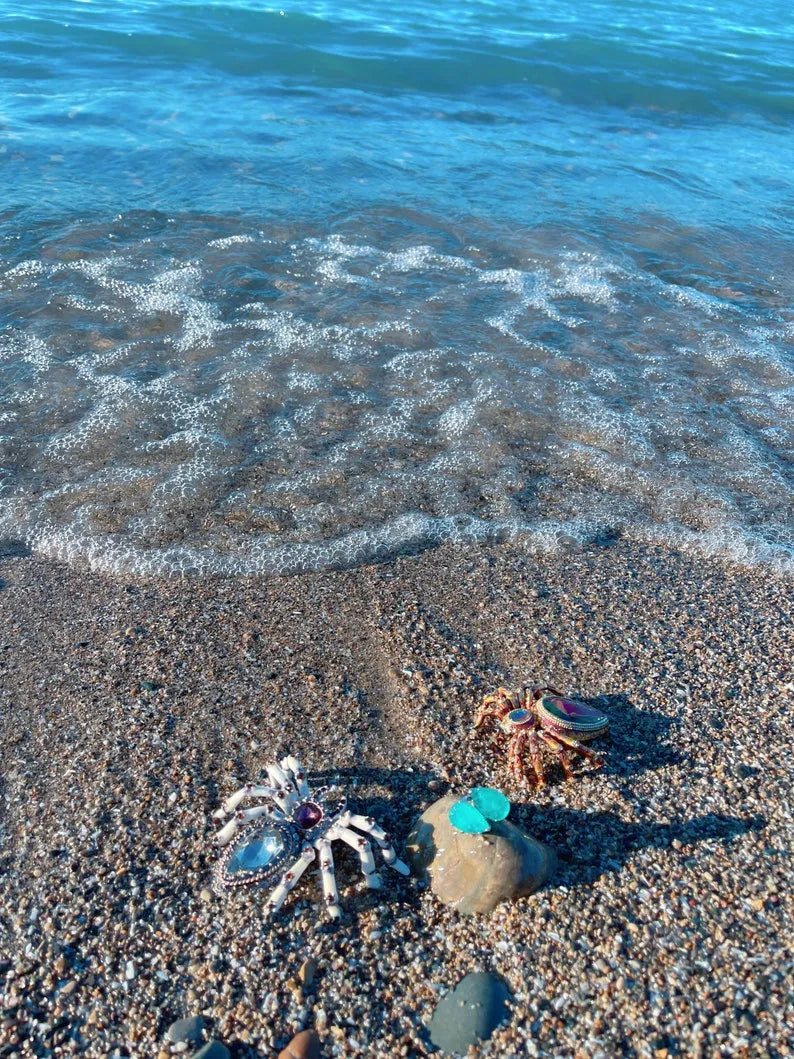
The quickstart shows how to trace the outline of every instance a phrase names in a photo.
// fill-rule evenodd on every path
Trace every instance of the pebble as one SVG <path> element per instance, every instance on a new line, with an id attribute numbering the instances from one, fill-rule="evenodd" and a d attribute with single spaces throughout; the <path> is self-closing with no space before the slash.
<path id="1" fill-rule="evenodd" d="M 304 1030 L 296 1035 L 288 1045 L 279 1054 L 278 1059 L 320 1059 L 320 1039 L 313 1030 Z"/>
<path id="2" fill-rule="evenodd" d="M 167 1040 L 173 1043 L 185 1042 L 191 1044 L 200 1044 L 204 1029 L 204 1020 L 199 1016 L 189 1016 L 178 1019 L 169 1026 L 166 1034 Z"/>
<path id="3" fill-rule="evenodd" d="M 489 1038 L 496 1027 L 508 1017 L 507 1001 L 511 993 L 502 978 L 492 973 L 473 973 L 465 976 L 438 1004 L 428 1026 L 431 1041 L 438 1048 L 447 1052 L 466 1054 L 469 1047 Z"/>
<path id="4" fill-rule="evenodd" d="M 298 976 L 301 983 L 304 987 L 309 988 L 313 983 L 317 966 L 316 961 L 310 957 L 303 962 L 298 972 Z"/>
<path id="5" fill-rule="evenodd" d="M 448 818 L 449 808 L 460 799 L 458 795 L 448 794 L 431 805 L 414 824 L 406 843 L 406 855 L 419 876 L 430 878 L 431 888 L 439 900 L 465 915 L 493 911 L 500 903 L 533 893 L 546 882 L 554 868 L 556 858 L 550 849 L 532 838 L 506 820 L 491 825 L 490 831 L 482 834 L 463 833 L 453 827 Z"/>
<path id="6" fill-rule="evenodd" d="M 211 1040 L 200 1049 L 192 1055 L 192 1059 L 230 1059 L 230 1053 L 227 1047 L 216 1040 Z"/>

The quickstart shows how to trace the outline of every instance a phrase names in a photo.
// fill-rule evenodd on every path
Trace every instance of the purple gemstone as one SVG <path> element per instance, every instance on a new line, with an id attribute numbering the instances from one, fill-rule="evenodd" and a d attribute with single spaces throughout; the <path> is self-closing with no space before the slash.
<path id="1" fill-rule="evenodd" d="M 293 821 L 298 828 L 302 830 L 309 830 L 315 827 L 323 818 L 323 811 L 319 805 L 311 801 L 307 801 L 300 804 L 295 811 Z"/>

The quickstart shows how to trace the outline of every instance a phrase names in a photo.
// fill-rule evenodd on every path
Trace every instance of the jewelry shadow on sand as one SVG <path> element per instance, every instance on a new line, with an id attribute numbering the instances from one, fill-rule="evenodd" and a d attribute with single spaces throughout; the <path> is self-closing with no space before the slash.
<path id="1" fill-rule="evenodd" d="M 636 707 L 627 695 L 620 693 L 589 697 L 579 696 L 575 692 L 569 696 L 601 711 L 609 718 L 610 726 L 607 734 L 586 745 L 605 757 L 605 763 L 600 772 L 607 775 L 628 778 L 665 767 L 682 763 L 686 757 L 672 744 L 671 735 L 677 725 L 676 717 Z M 552 781 L 558 776 L 555 771 Z"/>
<path id="2" fill-rule="evenodd" d="M 625 820 L 615 812 L 582 810 L 554 805 L 538 806 L 530 802 L 513 804 L 508 820 L 553 849 L 557 857 L 557 868 L 541 889 L 548 890 L 561 886 L 573 888 L 589 885 L 606 873 L 621 871 L 632 857 L 642 849 L 668 850 L 671 860 L 698 860 L 702 846 L 716 843 L 727 847 L 741 836 L 762 831 L 766 825 L 765 817 L 756 814 L 745 817 L 708 813 L 688 819 L 675 819 L 666 824 L 635 819 Z M 392 829 L 399 855 L 404 857 L 404 842 L 416 818 L 434 801 L 448 791 L 448 787 L 431 789 L 429 784 L 437 779 L 432 772 L 426 770 L 350 768 L 333 773 L 346 787 L 350 802 L 356 802 L 356 810 L 374 815 L 384 825 Z M 415 874 L 406 879 L 390 873 L 384 891 L 359 894 L 355 902 L 348 904 L 346 911 L 355 918 L 368 908 L 383 902 L 385 894 L 392 893 L 391 899 L 415 909 L 419 905 L 425 885 L 417 886 Z M 355 857 L 343 850 L 340 859 L 346 879 L 356 881 Z M 392 796 L 366 793 L 371 787 L 387 787 Z M 309 778 L 311 782 L 327 781 L 329 774 L 319 773 Z"/>
<path id="3" fill-rule="evenodd" d="M 548 889 L 560 885 L 574 887 L 591 884 L 606 872 L 621 870 L 629 859 L 643 849 L 669 850 L 672 858 L 684 860 L 697 857 L 700 845 L 716 842 L 726 847 L 740 836 L 763 830 L 767 823 L 763 816 L 754 815 L 744 818 L 715 813 L 709 813 L 689 819 L 674 820 L 668 824 L 635 820 L 626 820 L 609 811 L 588 811 L 556 806 L 536 806 L 526 804 L 512 807 L 511 819 L 534 837 L 552 847 L 558 855 L 558 868 L 547 884 Z M 680 848 L 672 846 L 674 842 L 680 843 Z"/>

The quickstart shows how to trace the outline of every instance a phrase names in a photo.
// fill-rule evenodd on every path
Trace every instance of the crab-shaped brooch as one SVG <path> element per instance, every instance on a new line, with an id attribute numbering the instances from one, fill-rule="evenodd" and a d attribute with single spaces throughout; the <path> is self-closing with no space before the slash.
<path id="1" fill-rule="evenodd" d="M 329 786 L 311 792 L 302 766 L 296 757 L 288 756 L 265 767 L 270 785 L 248 784 L 232 795 L 213 816 L 227 823 L 216 835 L 217 844 L 225 848 L 215 870 L 213 883 L 216 892 L 252 885 L 263 887 L 276 883 L 265 906 L 265 916 L 276 913 L 318 853 L 326 909 L 331 918 L 341 918 L 331 845 L 336 839 L 345 842 L 357 852 L 367 887 L 375 889 L 383 882 L 377 872 L 370 838 L 379 846 L 385 863 L 402 874 L 409 875 L 409 868 L 398 858 L 387 833 L 370 818 L 347 811 L 345 799 Z M 261 803 L 248 808 L 239 808 L 250 798 L 264 799 Z"/>
<path id="2" fill-rule="evenodd" d="M 567 779 L 572 779 L 571 754 L 578 754 L 593 762 L 596 767 L 603 766 L 604 760 L 582 744 L 603 734 L 608 730 L 609 720 L 605 714 L 586 704 L 566 697 L 560 692 L 551 687 L 533 688 L 523 687 L 515 692 L 499 687 L 495 693 L 485 697 L 475 716 L 474 729 L 479 728 L 487 719 L 494 719 L 498 727 L 510 737 L 508 757 L 510 775 L 521 785 L 531 781 L 522 756 L 528 744 L 535 785 L 541 788 L 545 782 L 545 771 L 541 756 L 541 743 L 553 750 L 559 760 Z"/>

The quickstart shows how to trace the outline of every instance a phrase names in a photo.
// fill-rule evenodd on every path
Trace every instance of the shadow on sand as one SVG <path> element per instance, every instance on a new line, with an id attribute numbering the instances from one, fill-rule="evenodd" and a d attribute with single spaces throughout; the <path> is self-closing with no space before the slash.
<path id="1" fill-rule="evenodd" d="M 616 813 L 605 811 L 590 812 L 566 807 L 513 804 L 510 820 L 554 849 L 559 859 L 558 869 L 547 885 L 577 886 L 591 883 L 607 871 L 618 871 L 638 851 L 646 848 L 667 849 L 676 841 L 686 848 L 680 856 L 696 856 L 699 843 L 717 841 L 726 845 L 739 836 L 762 829 L 766 822 L 760 815 L 743 818 L 710 813 L 687 820 L 676 820 L 668 824 L 623 819 Z M 429 783 L 438 781 L 431 771 L 392 770 L 363 767 L 311 774 L 309 778 L 312 787 L 335 781 L 347 789 L 349 804 L 370 815 L 396 835 L 398 849 L 416 817 L 446 791 L 430 789 Z M 404 898 L 414 904 L 418 899 L 407 881 L 400 888 Z M 392 792 L 391 797 L 367 789 L 374 787 L 386 787 Z M 351 871 L 357 871 L 353 858 L 349 866 Z"/>
<path id="2" fill-rule="evenodd" d="M 643 849 L 669 849 L 675 840 L 688 849 L 679 856 L 697 856 L 697 846 L 702 843 L 716 841 L 726 846 L 738 836 L 763 829 L 766 822 L 762 816 L 743 818 L 710 813 L 687 820 L 679 820 L 666 824 L 638 821 L 627 821 L 610 812 L 590 812 L 554 806 L 548 807 L 522 805 L 513 807 L 511 818 L 534 837 L 555 848 L 559 859 L 559 866 L 549 885 L 577 886 L 590 884 L 607 871 L 617 871 L 637 852 Z"/>
<path id="3" fill-rule="evenodd" d="M 676 717 L 638 709 L 625 694 L 614 694 L 592 697 L 581 697 L 581 701 L 600 710 L 610 718 L 610 731 L 604 738 L 593 743 L 593 749 L 603 747 L 606 758 L 604 769 L 607 774 L 627 778 L 682 762 L 685 758 L 670 742 L 671 730 L 675 729 L 677 722 Z"/>

